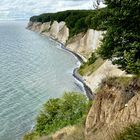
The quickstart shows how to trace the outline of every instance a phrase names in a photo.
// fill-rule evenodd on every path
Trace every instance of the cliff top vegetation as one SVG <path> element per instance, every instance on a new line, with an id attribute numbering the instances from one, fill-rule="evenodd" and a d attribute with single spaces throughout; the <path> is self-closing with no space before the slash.
<path id="1" fill-rule="evenodd" d="M 35 22 L 43 22 L 41 23 L 48 22 L 53 22 L 55 20 L 59 22 L 64 21 L 66 22 L 66 24 L 70 30 L 70 36 L 73 36 L 81 32 L 83 32 L 87 31 L 88 28 L 99 30 L 106 30 L 105 23 L 107 15 L 105 8 L 104 9 L 96 10 L 70 10 L 54 13 L 45 13 L 38 16 L 34 16 L 30 18 L 30 21 Z M 105 16 L 101 19 L 98 19 L 98 15 L 102 15 Z M 104 14 L 102 13 L 106 13 L 106 15 Z"/>

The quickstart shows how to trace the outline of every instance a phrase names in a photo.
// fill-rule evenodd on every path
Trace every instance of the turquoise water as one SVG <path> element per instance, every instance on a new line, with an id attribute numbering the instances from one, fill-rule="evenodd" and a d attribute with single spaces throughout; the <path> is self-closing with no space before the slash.
<path id="1" fill-rule="evenodd" d="M 36 117 L 43 103 L 48 99 L 54 97 L 59 97 L 66 91 L 76 91 L 80 92 L 83 90 L 77 85 L 77 81 L 73 78 L 72 73 L 73 69 L 78 65 L 78 61 L 73 55 L 69 53 L 64 50 L 60 49 L 60 44 L 59 44 L 48 38 L 40 35 L 36 33 L 26 30 L 25 27 L 27 23 L 23 22 L 0 22 L 0 140 L 17 140 L 21 138 L 24 133 L 32 129 L 34 125 Z"/>

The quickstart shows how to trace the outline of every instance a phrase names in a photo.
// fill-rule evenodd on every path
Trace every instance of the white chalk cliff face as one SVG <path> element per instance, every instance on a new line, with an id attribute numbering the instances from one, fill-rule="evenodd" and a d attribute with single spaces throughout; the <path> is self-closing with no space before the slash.
<path id="1" fill-rule="evenodd" d="M 68 39 L 69 35 L 69 30 L 66 25 L 64 21 L 63 23 L 63 21 L 59 23 L 56 21 L 54 21 L 51 25 L 51 22 L 47 22 L 42 24 L 43 23 L 37 22 L 29 22 L 28 26 L 26 27 L 29 29 L 33 31 L 35 31 L 43 34 L 47 36 L 51 37 L 56 40 L 60 42 L 65 45 Z"/>
<path id="2" fill-rule="evenodd" d="M 29 22 L 28 26 L 27 28 L 33 31 L 36 31 L 42 33 L 47 36 L 49 36 L 65 45 L 65 47 L 74 52 L 80 55 L 85 57 L 86 58 L 90 57 L 91 53 L 98 47 L 100 46 L 100 41 L 102 38 L 103 31 L 98 31 L 91 29 L 90 29 L 85 33 L 81 33 L 69 39 L 69 31 L 68 27 L 67 27 L 65 22 L 62 22 L 64 21 L 58 23 L 57 21 L 54 21 L 51 26 L 51 22 L 47 22 L 42 24 L 43 23 L 37 22 Z"/>
<path id="3" fill-rule="evenodd" d="M 91 53 L 95 51 L 98 47 L 100 47 L 101 40 L 103 37 L 103 31 L 97 31 L 92 29 L 88 29 L 86 33 L 80 33 L 70 38 L 69 37 L 69 28 L 67 27 L 65 22 L 60 22 L 54 21 L 53 23 L 49 22 L 43 23 L 43 24 L 39 22 L 29 22 L 28 26 L 27 28 L 33 31 L 35 31 L 50 37 L 58 41 L 63 44 L 66 48 L 82 57 L 84 60 L 85 61 L 90 57 Z M 109 60 L 105 61 L 103 65 L 98 68 L 95 72 L 90 75 L 86 75 L 83 77 L 86 83 L 91 89 L 94 92 L 98 87 L 98 86 L 105 77 L 114 76 L 124 76 L 126 75 L 124 71 L 122 71 L 112 64 L 111 61 L 107 61 Z"/>
<path id="4" fill-rule="evenodd" d="M 96 50 L 100 45 L 100 41 L 102 38 L 103 31 L 102 33 L 102 31 L 98 31 L 91 29 L 87 29 L 89 30 L 85 33 L 81 33 L 75 36 L 70 39 L 69 40 L 67 43 L 66 47 L 71 50 L 85 57 L 86 58 L 90 57 L 90 54 Z"/>

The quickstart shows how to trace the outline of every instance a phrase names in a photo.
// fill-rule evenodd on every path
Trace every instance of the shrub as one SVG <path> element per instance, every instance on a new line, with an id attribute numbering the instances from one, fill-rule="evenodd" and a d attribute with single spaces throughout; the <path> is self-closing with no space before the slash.
<path id="1" fill-rule="evenodd" d="M 88 107 L 88 101 L 85 95 L 80 94 L 76 93 L 72 92 L 74 93 L 65 93 L 63 97 L 61 98 L 54 99 L 50 99 L 44 106 L 39 116 L 37 117 L 36 132 L 40 134 L 40 135 L 45 134 L 50 134 L 68 125 L 73 125 L 83 121 L 82 120 L 82 119 Z"/>
<path id="2" fill-rule="evenodd" d="M 92 53 L 91 57 L 89 58 L 87 63 L 89 64 L 87 65 L 90 65 L 94 63 L 97 59 L 97 55 L 96 57 L 95 53 Z"/>

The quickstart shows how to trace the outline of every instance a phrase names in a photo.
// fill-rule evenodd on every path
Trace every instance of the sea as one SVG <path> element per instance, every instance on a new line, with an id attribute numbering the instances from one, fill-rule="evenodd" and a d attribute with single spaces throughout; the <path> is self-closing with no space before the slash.
<path id="1" fill-rule="evenodd" d="M 61 49 L 61 45 L 55 41 L 47 37 L 35 32 L 30 31 L 26 29 L 27 21 L 0 21 L 0 140 L 18 140 L 22 139 L 23 135 L 33 130 L 36 122 L 36 118 L 41 110 L 43 105 L 48 99 L 53 98 L 61 97 L 65 92 L 71 92 L 73 91 L 83 93 L 83 89 L 82 84 L 77 81 L 73 76 L 73 72 L 74 68 L 78 66 L 79 62 L 77 58 L 69 52 L 65 50 Z"/>

